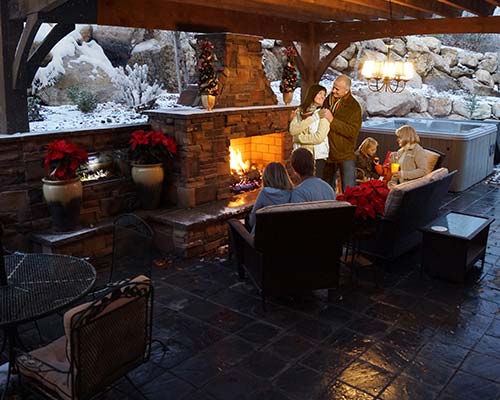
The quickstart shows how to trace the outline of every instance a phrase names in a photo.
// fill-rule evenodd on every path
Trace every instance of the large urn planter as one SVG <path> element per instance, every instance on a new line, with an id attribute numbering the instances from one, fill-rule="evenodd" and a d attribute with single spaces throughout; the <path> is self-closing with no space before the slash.
<path id="1" fill-rule="evenodd" d="M 74 229 L 78 226 L 83 192 L 82 185 L 79 177 L 72 179 L 59 181 L 55 180 L 42 179 L 43 185 L 43 192 L 44 198 L 48 206 L 52 218 L 53 230 L 61 232 L 70 231 Z"/>
<path id="2" fill-rule="evenodd" d="M 292 102 L 293 98 L 293 92 L 286 92 L 284 93 L 283 94 L 283 102 L 286 104 L 284 105 L 288 105 Z"/>
<path id="3" fill-rule="evenodd" d="M 203 94 L 201 96 L 201 101 L 203 106 L 206 110 L 211 111 L 214 107 L 216 99 L 216 96 L 213 95 Z"/>
<path id="4" fill-rule="evenodd" d="M 148 210 L 157 208 L 160 204 L 164 175 L 163 165 L 161 163 L 145 165 L 132 163 L 132 178 L 137 188 L 137 192 L 142 208 Z"/>

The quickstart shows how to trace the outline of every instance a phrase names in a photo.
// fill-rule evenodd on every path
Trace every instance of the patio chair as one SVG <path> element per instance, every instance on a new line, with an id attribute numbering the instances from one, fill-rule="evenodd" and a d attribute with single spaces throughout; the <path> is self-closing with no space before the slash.
<path id="1" fill-rule="evenodd" d="M 22 387 L 27 387 L 41 393 L 49 399 L 71 399 L 86 400 L 106 391 L 119 379 L 124 377 L 137 389 L 136 385 L 126 376 L 130 371 L 149 360 L 151 345 L 153 288 L 148 277 L 140 276 L 117 287 L 112 292 L 97 300 L 74 307 L 64 314 L 65 335 L 45 346 L 19 356 L 16 360 Z"/>
<path id="2" fill-rule="evenodd" d="M 253 237 L 239 220 L 233 218 L 228 221 L 231 243 L 231 251 L 236 261 L 241 278 L 247 273 L 260 291 L 264 306 L 266 296 L 282 294 L 298 294 L 309 290 L 332 288 L 338 285 L 340 257 L 342 253 L 343 245 L 350 237 L 355 207 L 346 202 L 332 201 L 314 201 L 316 202 L 276 205 L 263 208 L 257 211 L 255 235 Z"/>
<path id="3" fill-rule="evenodd" d="M 443 167 L 443 162 L 446 157 L 445 153 L 442 152 L 433 148 L 425 147 L 425 150 L 429 151 L 427 152 L 435 153 L 438 157 L 434 164 L 434 161 L 433 164 L 433 168 L 430 170 L 437 170 Z"/>
<path id="4" fill-rule="evenodd" d="M 141 274 L 150 277 L 152 273 L 153 247 L 153 239 L 154 233 L 150 226 L 141 218 L 134 214 L 123 214 L 115 219 L 113 226 L 113 243 L 112 264 L 108 280 L 108 283 L 121 281 Z"/>

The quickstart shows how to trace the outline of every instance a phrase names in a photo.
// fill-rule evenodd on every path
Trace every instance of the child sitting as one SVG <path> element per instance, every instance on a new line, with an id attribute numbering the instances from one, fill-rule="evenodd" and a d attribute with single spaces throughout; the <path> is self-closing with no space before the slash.
<path id="1" fill-rule="evenodd" d="M 355 153 L 356 157 L 356 180 L 360 182 L 365 181 L 372 179 L 379 179 L 379 173 L 377 173 L 376 168 L 379 164 L 379 158 L 375 155 L 377 150 L 378 144 L 376 140 L 371 137 L 366 137 L 363 141 L 358 148 Z"/>

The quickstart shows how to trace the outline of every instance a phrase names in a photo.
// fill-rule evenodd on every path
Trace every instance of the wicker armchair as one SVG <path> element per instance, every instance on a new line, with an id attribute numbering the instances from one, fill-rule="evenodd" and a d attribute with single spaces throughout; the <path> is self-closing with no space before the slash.
<path id="1" fill-rule="evenodd" d="M 128 373 L 149 359 L 151 342 L 153 288 L 148 277 L 140 276 L 115 288 L 112 292 L 97 300 L 77 306 L 64 314 L 65 335 L 45 346 L 19 356 L 16 363 L 23 386 L 33 388 L 47 397 L 53 399 L 73 399 L 84 400 L 89 399 L 107 390 L 114 382 Z"/>

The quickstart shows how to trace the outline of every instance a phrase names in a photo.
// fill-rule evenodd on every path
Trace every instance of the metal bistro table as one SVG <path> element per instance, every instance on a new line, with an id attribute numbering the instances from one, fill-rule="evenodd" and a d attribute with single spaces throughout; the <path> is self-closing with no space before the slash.
<path id="1" fill-rule="evenodd" d="M 8 355 L 9 363 L 7 379 L 2 397 L 7 393 L 11 373 L 15 363 L 15 347 L 18 341 L 17 328 L 20 324 L 38 319 L 61 309 L 69 305 L 85 295 L 92 287 L 96 278 L 96 273 L 94 267 L 86 261 L 72 256 L 53 254 L 29 254 L 12 254 L 4 257 L 7 280 L 7 286 L 0 286 L 0 327 L 4 332 L 5 337 L 8 342 Z"/>

